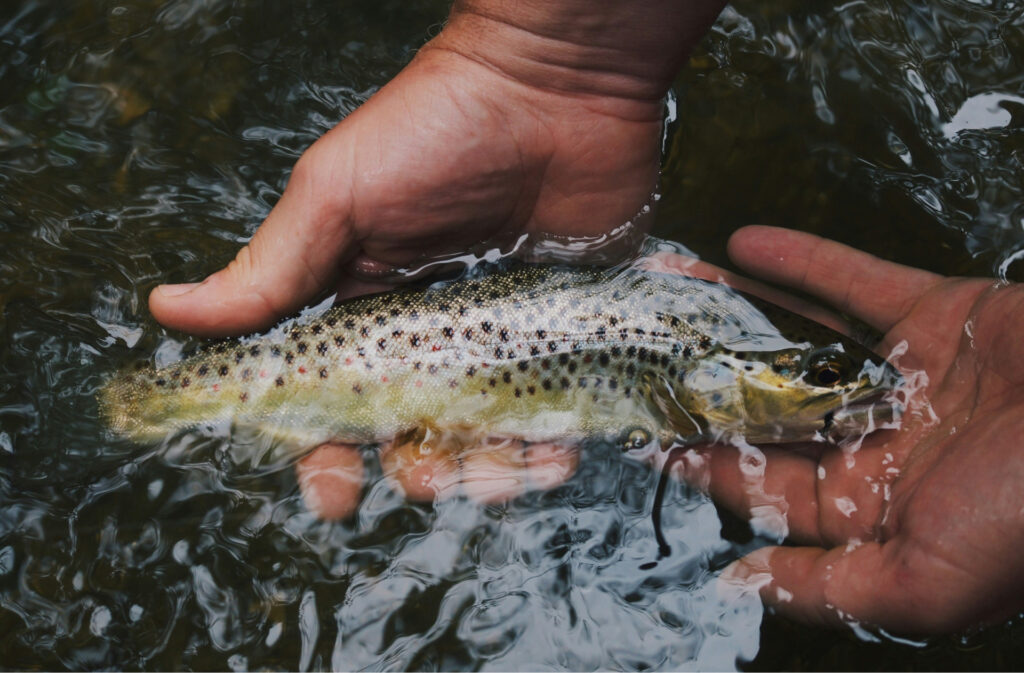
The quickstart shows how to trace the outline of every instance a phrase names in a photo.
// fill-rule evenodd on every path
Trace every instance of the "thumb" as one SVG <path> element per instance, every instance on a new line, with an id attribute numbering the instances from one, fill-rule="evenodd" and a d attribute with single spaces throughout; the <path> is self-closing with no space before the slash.
<path id="1" fill-rule="evenodd" d="M 337 197 L 329 185 L 324 185 L 308 152 L 296 165 L 285 193 L 251 240 L 229 265 L 199 283 L 157 286 L 149 296 L 149 307 L 155 318 L 166 326 L 203 336 L 215 337 L 258 331 L 302 307 L 332 283 L 344 259 L 351 255 L 354 241 L 347 199 Z M 344 184 L 335 171 L 333 182 Z"/>

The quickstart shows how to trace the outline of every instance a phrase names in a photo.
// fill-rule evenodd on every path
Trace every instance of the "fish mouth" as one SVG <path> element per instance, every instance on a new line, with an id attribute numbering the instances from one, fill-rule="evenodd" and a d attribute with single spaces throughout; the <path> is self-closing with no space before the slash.
<path id="1" fill-rule="evenodd" d="M 844 405 L 825 414 L 822 419 L 823 427 L 818 431 L 822 437 L 835 444 L 844 439 L 862 437 L 877 430 L 899 427 L 902 410 L 902 406 L 888 391 L 877 393 L 856 402 Z"/>

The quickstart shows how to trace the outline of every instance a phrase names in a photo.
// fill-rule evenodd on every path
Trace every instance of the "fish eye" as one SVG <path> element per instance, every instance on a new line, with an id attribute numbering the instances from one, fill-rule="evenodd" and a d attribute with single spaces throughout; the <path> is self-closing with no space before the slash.
<path id="1" fill-rule="evenodd" d="M 815 363 L 809 368 L 808 377 L 813 384 L 822 387 L 831 387 L 843 382 L 846 376 L 846 368 L 842 362 L 837 359 L 827 359 Z"/>

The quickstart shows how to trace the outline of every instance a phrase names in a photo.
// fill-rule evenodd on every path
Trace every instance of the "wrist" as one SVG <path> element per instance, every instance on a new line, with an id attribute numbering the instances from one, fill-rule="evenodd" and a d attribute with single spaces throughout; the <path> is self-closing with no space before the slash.
<path id="1" fill-rule="evenodd" d="M 570 95 L 593 96 L 658 105 L 690 51 L 725 3 L 719 0 L 455 0 L 447 26 L 426 48 L 445 48 L 483 64 L 527 86 Z"/>

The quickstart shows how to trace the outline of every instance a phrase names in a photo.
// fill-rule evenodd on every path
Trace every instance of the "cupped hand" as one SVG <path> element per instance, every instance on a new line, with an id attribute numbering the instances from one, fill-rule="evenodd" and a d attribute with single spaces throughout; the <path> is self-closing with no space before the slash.
<path id="1" fill-rule="evenodd" d="M 900 429 L 869 434 L 855 451 L 829 447 L 815 457 L 765 446 L 762 457 L 719 446 L 703 448 L 687 457 L 687 478 L 703 482 L 713 498 L 746 517 L 775 516 L 785 519 L 790 540 L 800 546 L 764 547 L 737 562 L 722 575 L 727 586 L 758 590 L 764 601 L 782 613 L 806 621 L 829 624 L 856 622 L 905 633 L 949 632 L 1005 618 L 1024 608 L 1024 565 L 1018 555 L 1024 544 L 1024 343 L 1024 287 L 983 279 L 949 278 L 891 263 L 816 236 L 766 227 L 749 227 L 733 235 L 729 252 L 735 263 L 755 275 L 814 295 L 886 333 L 880 351 L 895 356 L 900 368 L 915 382 Z"/>

